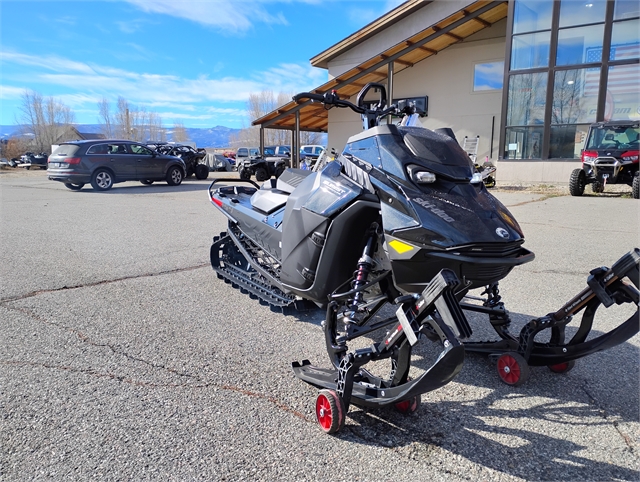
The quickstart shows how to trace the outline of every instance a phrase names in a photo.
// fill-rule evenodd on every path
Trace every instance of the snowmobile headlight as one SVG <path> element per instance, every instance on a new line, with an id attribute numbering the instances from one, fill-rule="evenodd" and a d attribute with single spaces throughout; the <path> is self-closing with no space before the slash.
<path id="1" fill-rule="evenodd" d="M 474 184 L 481 183 L 483 180 L 481 173 L 477 173 L 477 172 L 473 174 L 471 179 L 470 182 Z"/>
<path id="2" fill-rule="evenodd" d="M 432 183 L 436 181 L 436 177 L 433 173 L 426 171 L 413 171 L 412 174 L 413 180 L 417 183 L 421 184 L 425 184 Z"/>

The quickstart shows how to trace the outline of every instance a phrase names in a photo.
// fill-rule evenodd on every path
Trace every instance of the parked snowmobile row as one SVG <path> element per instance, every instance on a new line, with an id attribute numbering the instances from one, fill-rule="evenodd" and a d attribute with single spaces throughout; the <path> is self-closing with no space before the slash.
<path id="1" fill-rule="evenodd" d="M 587 341 L 598 306 L 627 303 L 639 304 L 638 277 L 640 250 L 634 249 L 609 268 L 592 270 L 585 289 L 556 312 L 530 321 L 517 335 L 510 332 L 511 319 L 501 299 L 498 284 L 513 268 L 534 260 L 534 254 L 525 248 L 523 231 L 507 208 L 488 192 L 481 176 L 448 129 L 433 131 L 421 127 L 380 124 L 382 118 L 399 110 L 387 104 L 385 85 L 367 84 L 358 96 L 356 104 L 340 99 L 336 93 L 295 95 L 295 102 L 321 102 L 327 107 L 349 108 L 363 117 L 364 131 L 350 138 L 342 154 L 314 171 L 287 168 L 277 179 L 270 179 L 260 185 L 250 180 L 226 179 L 214 180 L 209 187 L 209 199 L 228 219 L 228 230 L 214 237 L 210 253 L 211 264 L 218 277 L 274 308 L 303 308 L 307 303 L 326 309 L 323 331 L 331 366 L 318 368 L 306 360 L 292 362 L 295 376 L 320 389 L 316 402 L 316 416 L 321 429 L 330 434 L 342 428 L 350 403 L 364 407 L 393 406 L 403 413 L 417 410 L 421 395 L 452 381 L 462 368 L 466 350 L 496 357 L 499 376 L 507 384 L 518 385 L 526 380 L 529 366 L 548 366 L 555 371 L 568 371 L 577 359 L 624 342 L 639 331 L 638 311 L 613 331 Z M 431 340 L 441 347 L 427 368 L 418 377 L 409 377 L 414 346 Z M 469 342 L 473 330 L 464 312 L 478 312 L 487 316 L 499 339 L 491 342 Z M 582 311 L 582 324 L 570 341 L 565 340 L 565 325 Z M 385 374 L 375 373 L 366 365 L 383 360 L 389 365 Z M 465 296 L 476 287 L 485 289 L 480 305 Z M 376 104 L 366 108 L 364 98 L 374 88 L 380 93 Z M 366 348 L 353 348 L 356 338 L 374 339 Z M 539 343 L 535 336 L 549 329 L 549 342 Z"/>

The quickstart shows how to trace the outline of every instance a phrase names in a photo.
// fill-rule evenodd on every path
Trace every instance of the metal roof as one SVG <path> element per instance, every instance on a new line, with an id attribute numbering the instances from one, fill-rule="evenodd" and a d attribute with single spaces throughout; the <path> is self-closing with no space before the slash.
<path id="1" fill-rule="evenodd" d="M 320 95 L 334 89 L 344 100 L 358 93 L 366 83 L 384 81 L 388 75 L 388 63 L 393 62 L 394 75 L 482 30 L 507 17 L 508 2 L 483 0 L 475 2 L 406 39 L 311 91 Z M 322 104 L 306 101 L 299 104 L 293 101 L 252 122 L 252 125 L 267 128 L 295 130 L 296 120 L 296 112 L 299 111 L 299 130 L 328 132 L 328 113 Z M 365 40 L 385 27 L 430 3 L 418 0 L 407 2 L 355 34 L 340 42 L 312 59 L 315 63 L 327 62 L 335 56 Z M 394 11 L 399 14 L 391 15 Z M 381 23 L 384 19 L 388 23 Z"/>

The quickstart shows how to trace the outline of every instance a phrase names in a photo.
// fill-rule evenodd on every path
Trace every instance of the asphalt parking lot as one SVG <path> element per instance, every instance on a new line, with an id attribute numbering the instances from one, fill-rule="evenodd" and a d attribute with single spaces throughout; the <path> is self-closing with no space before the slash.
<path id="1" fill-rule="evenodd" d="M 293 377 L 290 362 L 306 358 L 319 365 L 328 365 L 320 324 L 324 314 L 315 312 L 291 316 L 276 313 L 217 279 L 207 260 L 212 237 L 225 229 L 225 220 L 208 202 L 206 191 L 209 181 L 186 180 L 181 186 L 118 184 L 109 192 L 69 191 L 60 183 L 48 181 L 44 172 L 1 172 L 0 177 L 0 480 L 216 480 L 353 481 L 522 480 L 568 481 L 635 480 L 640 479 L 639 335 L 611 350 L 580 359 L 572 371 L 562 376 L 536 366 L 528 383 L 515 389 L 500 382 L 489 359 L 469 354 L 461 374 L 448 386 L 424 396 L 419 411 L 407 417 L 390 410 L 350 409 L 345 429 L 332 437 L 317 428 L 314 412 L 316 390 Z M 572 198 L 516 190 L 495 192 L 518 219 L 537 260 L 515 270 L 501 285 L 501 294 L 517 323 L 552 312 L 584 287 L 589 270 L 611 263 L 640 243 L 639 201 L 613 194 Z M 637 309 L 628 305 L 598 312 L 594 328 L 598 333 L 609 331 Z M 484 336 L 488 322 L 473 319 L 473 328 Z"/>

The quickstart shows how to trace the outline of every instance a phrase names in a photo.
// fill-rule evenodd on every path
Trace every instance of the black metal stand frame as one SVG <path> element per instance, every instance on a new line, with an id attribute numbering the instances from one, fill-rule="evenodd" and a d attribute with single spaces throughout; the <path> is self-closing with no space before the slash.
<path id="1" fill-rule="evenodd" d="M 594 269 L 590 274 L 587 282 L 588 286 L 556 312 L 532 320 L 523 327 L 518 336 L 509 333 L 510 317 L 499 297 L 497 284 L 489 287 L 484 293 L 488 295 L 482 306 L 461 302 L 460 306 L 464 310 L 488 314 L 490 322 L 501 340 L 488 342 L 464 342 L 465 350 L 494 356 L 509 352 L 515 352 L 523 356 L 527 363 L 532 366 L 551 366 L 572 361 L 597 352 L 619 345 L 639 332 L 640 325 L 638 311 L 617 327 L 609 332 L 588 341 L 586 340 L 592 328 L 595 314 L 600 305 L 608 307 L 614 304 L 633 303 L 637 306 L 640 300 L 640 293 L 638 289 L 638 280 L 640 260 L 640 250 L 636 248 L 622 257 L 609 269 L 603 267 Z M 579 328 L 570 341 L 565 342 L 565 327 L 580 311 L 584 311 Z M 535 341 L 536 334 L 548 329 L 552 330 L 549 342 L 541 343 Z M 629 283 L 625 278 L 629 279 L 633 284 Z"/>
<path id="2" fill-rule="evenodd" d="M 457 336 L 460 331 L 468 329 L 468 323 L 455 297 L 455 291 L 461 284 L 452 271 L 444 269 L 436 276 L 420 295 L 400 297 L 394 301 L 399 307 L 395 316 L 374 323 L 368 324 L 380 307 L 389 301 L 385 299 L 378 300 L 368 315 L 357 323 L 345 323 L 345 331 L 337 332 L 339 303 L 335 300 L 328 305 L 326 318 L 323 326 L 328 352 L 334 366 L 330 368 L 315 367 L 307 360 L 292 363 L 295 376 L 316 387 L 335 390 L 342 400 L 347 411 L 350 403 L 366 407 L 372 407 L 390 405 L 439 388 L 451 381 L 461 369 L 464 361 L 464 349 Z M 423 337 L 434 338 L 441 343 L 443 350 L 431 367 L 414 380 L 408 377 L 412 347 Z M 366 348 L 348 351 L 347 342 L 385 327 L 390 327 L 383 339 Z M 364 367 L 367 363 L 388 358 L 392 359 L 392 369 L 388 379 L 378 377 L 368 372 Z"/>

